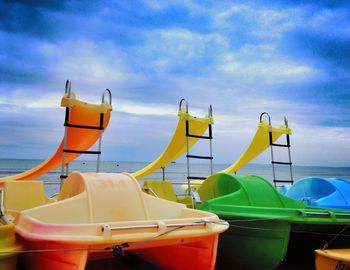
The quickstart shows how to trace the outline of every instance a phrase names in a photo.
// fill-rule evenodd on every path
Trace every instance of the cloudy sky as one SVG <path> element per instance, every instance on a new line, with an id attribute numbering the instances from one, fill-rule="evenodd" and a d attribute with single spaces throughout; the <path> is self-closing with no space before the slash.
<path id="1" fill-rule="evenodd" d="M 162 151 L 169 141 L 177 123 L 178 102 L 182 97 L 188 100 L 191 113 L 200 116 L 206 114 L 208 106 L 212 103 L 215 121 L 213 146 L 215 163 L 230 163 L 245 149 L 255 132 L 261 112 L 268 111 L 274 125 L 282 124 L 285 114 L 292 129 L 292 158 L 296 165 L 317 165 L 350 166 L 350 5 L 348 1 L 315 0 L 235 1 L 149 0 L 127 1 L 43 1 L 0 1 L 0 158 L 46 158 L 54 151 L 63 134 L 64 109 L 59 106 L 66 79 L 71 79 L 73 88 L 79 99 L 99 104 L 104 88 L 112 89 L 114 110 L 109 127 L 104 136 L 103 160 L 151 161 Z M 255 162 L 266 162 L 269 157 L 266 153 Z M 207 151 L 204 145 L 198 147 L 198 151 Z"/>

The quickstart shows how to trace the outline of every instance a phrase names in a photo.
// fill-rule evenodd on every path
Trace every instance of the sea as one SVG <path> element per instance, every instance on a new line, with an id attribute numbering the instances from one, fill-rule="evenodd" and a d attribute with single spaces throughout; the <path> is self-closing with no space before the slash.
<path id="1" fill-rule="evenodd" d="M 303 178 L 313 176 L 329 178 L 333 177 L 337 178 L 350 179 L 350 167 L 335 167 L 313 166 L 298 166 L 296 165 L 292 167 L 292 178 L 297 181 Z M 181 185 L 187 181 L 188 172 L 186 163 L 174 163 L 170 163 L 164 170 L 158 170 L 139 182 L 142 186 L 143 180 L 150 179 L 162 179 L 171 180 L 179 185 L 174 186 L 178 194 L 182 193 Z M 33 159 L 0 159 L 0 177 L 18 174 L 34 167 L 43 162 L 43 160 Z M 143 168 L 150 163 L 148 162 L 107 161 L 100 161 L 99 172 L 115 173 L 124 172 L 131 173 Z M 238 175 L 258 175 L 272 182 L 273 176 L 273 172 L 271 164 L 248 164 L 237 172 Z M 58 168 L 36 179 L 45 181 L 45 186 L 48 197 L 58 193 L 60 188 L 60 180 L 61 168 Z M 88 160 L 75 160 L 70 163 L 69 168 L 69 172 L 77 171 L 84 172 L 96 172 L 97 168 L 96 161 Z M 203 164 L 199 163 L 194 163 L 189 165 L 189 171 L 191 176 L 196 176 L 205 177 L 211 175 L 211 169 L 208 163 Z M 291 175 L 289 166 L 275 166 L 275 175 L 277 179 L 291 179 Z M 230 164 L 214 164 L 212 171 L 215 173 L 227 168 Z"/>

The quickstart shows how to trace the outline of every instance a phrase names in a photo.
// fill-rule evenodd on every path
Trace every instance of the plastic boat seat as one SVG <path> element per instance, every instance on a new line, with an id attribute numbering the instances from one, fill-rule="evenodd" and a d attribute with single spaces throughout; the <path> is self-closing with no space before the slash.
<path id="1" fill-rule="evenodd" d="M 231 175 L 224 173 L 218 173 L 209 177 L 201 186 L 198 190 L 199 195 L 203 201 L 210 200 L 210 199 L 223 200 L 230 204 L 241 205 L 248 205 L 258 207 L 286 207 L 288 203 L 288 198 L 284 199 L 268 181 L 258 176 L 251 175 L 245 176 Z"/>
<path id="2" fill-rule="evenodd" d="M 156 219 L 182 218 L 191 215 L 193 210 L 186 207 L 170 201 L 159 202 L 159 199 L 142 192 L 138 183 L 130 174 L 97 173 L 85 173 L 73 172 L 65 182 L 63 186 L 57 202 L 43 207 L 39 207 L 29 210 L 31 217 L 45 223 L 56 224 L 84 224 L 116 222 L 126 222 Z M 21 213 L 25 215 L 27 211 Z"/>
<path id="3" fill-rule="evenodd" d="M 249 175 L 245 176 L 236 176 L 237 181 L 241 184 L 243 190 L 246 195 L 251 206 L 262 207 L 284 207 L 286 206 L 280 195 L 273 185 L 270 182 L 263 178 L 255 175 Z"/>
<path id="4" fill-rule="evenodd" d="M 183 197 L 182 198 L 177 196 L 175 190 L 174 190 L 172 181 L 168 180 L 160 181 L 162 180 L 145 180 L 142 189 L 144 191 L 148 194 L 160 198 L 175 202 L 177 202 L 185 204 L 190 207 L 192 206 L 192 198 L 191 196 Z"/>
<path id="5" fill-rule="evenodd" d="M 296 200 L 304 201 L 305 203 L 310 204 L 314 201 L 332 194 L 337 190 L 327 179 L 316 177 L 309 177 L 302 179 L 298 180 L 286 193 L 287 196 Z"/>
<path id="6" fill-rule="evenodd" d="M 137 183 L 132 182 L 126 174 L 120 174 L 118 181 L 114 181 L 113 174 L 104 173 L 100 174 L 88 173 L 84 175 L 88 177 L 88 180 L 79 173 L 72 173 L 65 183 L 62 188 L 59 198 L 62 204 L 58 212 L 62 212 L 62 209 L 66 207 L 64 204 L 68 201 L 73 200 L 77 202 L 75 212 L 79 213 L 82 204 L 86 215 L 87 220 L 84 222 L 93 223 L 99 222 L 140 220 L 147 219 L 148 214 L 141 195 L 142 193 Z M 67 207 L 71 204 L 66 203 Z M 71 200 L 64 200 L 68 198 Z"/>
<path id="7" fill-rule="evenodd" d="M 198 189 L 198 193 L 202 201 L 204 201 L 226 195 L 236 191 L 240 189 L 240 184 L 239 186 L 238 182 L 232 180 L 231 175 L 222 173 L 218 174 L 215 174 L 207 178 Z"/>
<path id="8" fill-rule="evenodd" d="M 347 179 L 329 178 L 310 177 L 301 179 L 294 184 L 288 191 L 286 194 L 290 198 L 301 201 L 308 205 L 332 208 L 346 209 L 349 210 L 350 208 L 350 181 L 346 180 Z"/>
<path id="9" fill-rule="evenodd" d="M 4 209 L 6 213 L 15 217 L 20 211 L 36 207 L 42 205 L 54 202 L 57 200 L 48 197 L 45 193 L 44 184 L 42 181 L 6 181 L 4 184 Z"/>

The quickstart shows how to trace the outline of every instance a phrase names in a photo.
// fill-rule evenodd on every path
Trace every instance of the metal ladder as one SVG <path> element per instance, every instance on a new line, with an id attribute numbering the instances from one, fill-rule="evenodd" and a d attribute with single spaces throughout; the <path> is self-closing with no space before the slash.
<path id="1" fill-rule="evenodd" d="M 293 177 L 292 166 L 291 155 L 290 146 L 291 148 L 290 139 L 290 135 L 285 133 L 286 137 L 286 144 L 283 144 L 273 143 L 272 132 L 270 129 L 269 134 L 269 142 L 271 153 L 271 162 L 273 175 L 273 179 L 274 185 L 277 188 L 281 188 L 286 186 L 283 184 L 287 184 L 292 185 L 294 182 Z M 286 162 L 276 161 L 274 158 L 274 147 L 287 148 L 288 154 L 288 161 Z M 290 178 L 291 179 L 276 179 L 276 174 L 275 165 L 289 166 Z M 271 120 L 270 116 L 267 112 L 263 112 L 260 116 L 260 122 L 262 122 L 263 115 L 267 115 L 269 124 L 271 127 Z M 284 117 L 284 122 L 286 127 L 288 127 L 288 121 L 286 117 Z"/>
<path id="2" fill-rule="evenodd" d="M 60 180 L 60 189 L 62 188 L 63 182 L 68 176 L 69 172 L 69 163 L 66 163 L 66 153 L 70 153 L 87 154 L 97 155 L 97 161 L 96 172 L 99 172 L 100 166 L 100 160 L 102 141 L 102 134 L 104 129 L 103 125 L 104 121 L 104 114 L 100 113 L 99 126 L 90 126 L 73 124 L 69 123 L 70 117 L 70 107 L 66 107 L 65 114 L 65 119 L 64 123 L 65 129 L 64 134 L 62 154 L 62 160 Z M 68 127 L 74 128 L 87 129 L 99 130 L 99 134 L 98 151 L 91 151 L 71 149 L 67 149 L 67 137 Z M 102 103 L 106 102 L 105 101 L 105 95 L 108 94 L 109 98 L 109 104 L 113 103 L 112 102 L 112 95 L 110 90 L 106 89 L 102 95 Z M 69 99 L 71 93 L 71 80 L 66 81 L 65 93 Z"/>
<path id="3" fill-rule="evenodd" d="M 200 159 L 209 160 L 210 162 L 210 173 L 212 176 L 213 172 L 213 164 L 212 143 L 212 138 L 213 140 L 212 131 L 212 126 L 210 123 L 208 126 L 209 132 L 208 136 L 202 136 L 190 133 L 190 127 L 189 122 L 190 121 L 186 120 L 186 146 L 187 152 L 186 156 L 187 162 L 187 181 L 188 187 L 187 189 L 188 195 L 196 196 L 195 194 L 191 194 L 191 180 L 204 180 L 208 177 L 205 177 L 191 176 L 190 171 L 190 159 Z M 206 139 L 209 140 L 210 150 L 210 156 L 193 155 L 189 153 L 189 138 L 192 138 Z M 186 106 L 186 113 L 188 113 L 188 103 L 185 99 L 181 99 L 179 106 L 179 110 L 183 109 L 182 108 L 182 103 L 185 102 Z M 210 104 L 208 111 L 209 118 L 210 117 L 212 117 L 212 107 Z"/>

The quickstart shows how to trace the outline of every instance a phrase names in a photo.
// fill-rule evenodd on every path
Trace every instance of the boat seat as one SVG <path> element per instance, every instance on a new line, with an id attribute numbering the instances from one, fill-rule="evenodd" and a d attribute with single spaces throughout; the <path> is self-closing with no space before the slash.
<path id="1" fill-rule="evenodd" d="M 84 200 L 88 202 L 87 216 L 88 222 L 92 223 L 97 222 L 122 221 L 129 220 L 142 220 L 147 219 L 148 213 L 141 195 L 142 192 L 137 182 L 130 178 L 130 176 L 126 174 L 119 174 L 117 178 L 112 173 L 87 173 L 83 174 L 75 172 L 70 175 L 63 186 L 59 197 L 59 201 L 64 202 L 62 201 L 69 198 L 74 199 L 80 196 L 86 196 L 81 202 L 85 205 Z M 78 207 L 76 211 L 80 211 Z"/>
<path id="2" fill-rule="evenodd" d="M 45 192 L 44 185 L 43 181 L 17 181 L 6 181 L 4 184 L 4 209 L 5 213 L 11 216 L 15 217 L 20 211 L 36 207 L 42 205 L 54 202 L 57 200 L 48 197 Z"/>
<path id="3" fill-rule="evenodd" d="M 37 219 L 42 222 L 54 224 L 85 224 L 115 222 L 127 222 L 154 219 L 159 219 L 179 217 L 186 214 L 188 209 L 183 205 L 169 201 L 162 201 L 143 192 L 138 182 L 130 175 L 126 173 L 86 173 L 72 172 L 63 185 L 57 202 L 46 206 L 36 208 L 21 212 L 22 216 L 30 213 L 31 218 Z"/>
<path id="4" fill-rule="evenodd" d="M 294 202 L 277 192 L 270 182 L 261 177 L 253 175 L 242 176 L 236 175 L 231 175 L 224 173 L 218 173 L 209 177 L 201 186 L 198 190 L 199 195 L 203 201 L 220 198 L 232 204 L 239 205 L 249 205 L 255 207 L 285 207 Z"/>
<path id="5" fill-rule="evenodd" d="M 207 178 L 198 189 L 198 193 L 202 201 L 204 201 L 223 196 L 239 190 L 241 186 L 237 182 L 232 180 L 232 176 L 228 174 L 224 173 L 217 173 Z"/>
<path id="6" fill-rule="evenodd" d="M 172 181 L 168 180 L 145 180 L 143 185 L 142 190 L 148 194 L 153 196 L 171 201 L 176 202 L 182 203 L 189 207 L 192 207 L 192 197 L 190 196 L 182 197 L 178 197 L 176 194 L 175 190 L 174 190 Z"/>

